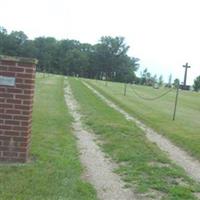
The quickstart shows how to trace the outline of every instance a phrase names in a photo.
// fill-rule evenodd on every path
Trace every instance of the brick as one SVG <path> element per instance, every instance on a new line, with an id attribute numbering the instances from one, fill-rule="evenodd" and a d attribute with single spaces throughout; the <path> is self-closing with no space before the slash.
<path id="1" fill-rule="evenodd" d="M 3 114 L 5 110 L 5 109 L 0 108 L 0 113 Z"/>
<path id="2" fill-rule="evenodd" d="M 26 147 L 15 147 L 15 148 L 13 148 L 13 151 L 17 151 L 18 152 L 18 155 L 19 157 L 22 157 L 22 155 L 24 155 L 27 154 L 27 148 Z M 20 155 L 21 155 L 21 156 Z"/>
<path id="3" fill-rule="evenodd" d="M 19 155 L 17 154 L 19 153 L 15 152 L 4 151 L 3 154 L 3 156 L 13 157 L 17 157 Z"/>
<path id="4" fill-rule="evenodd" d="M 30 124 L 30 122 L 23 122 L 22 120 L 21 125 L 22 126 L 29 126 Z"/>
<path id="5" fill-rule="evenodd" d="M 5 151 L 9 151 L 9 147 L 7 146 L 0 145 L 2 146 L 0 146 L 0 150 L 1 152 Z"/>
<path id="6" fill-rule="evenodd" d="M 26 100 L 30 100 L 34 97 L 31 95 L 16 95 L 15 97 L 23 100 L 26 99 Z"/>
<path id="7" fill-rule="evenodd" d="M 11 130 L 13 128 L 11 126 L 5 125 L 0 125 L 0 129 L 4 130 L 2 129 L 7 130 Z"/>
<path id="8" fill-rule="evenodd" d="M 0 103 L 5 103 L 6 99 L 4 98 L 0 98 Z"/>
<path id="9" fill-rule="evenodd" d="M 16 126 L 12 128 L 12 130 L 23 131 L 29 131 L 29 127 L 26 127 Z"/>
<path id="10" fill-rule="evenodd" d="M 2 93 L 6 91 L 5 87 L 0 86 L 0 92 Z"/>
<path id="11" fill-rule="evenodd" d="M 0 108 L 5 108 L 3 109 L 10 108 L 8 109 L 13 108 L 13 105 L 11 104 L 0 103 Z"/>
<path id="12" fill-rule="evenodd" d="M 33 96 L 34 92 L 34 89 L 32 89 L 26 90 L 25 88 L 24 93 L 25 94 L 32 94 Z"/>
<path id="13" fill-rule="evenodd" d="M 7 67 L 5 66 L 0 66 L 0 71 L 7 71 Z"/>
<path id="14" fill-rule="evenodd" d="M 19 121 L 13 120 L 5 120 L 5 124 L 8 125 L 19 125 L 21 123 Z"/>
<path id="15" fill-rule="evenodd" d="M 0 93 L 0 98 L 13 98 L 13 94 L 4 93 Z"/>
<path id="16" fill-rule="evenodd" d="M 10 93 L 23 93 L 23 90 L 22 89 L 14 88 L 7 88 L 7 92 Z"/>
<path id="17" fill-rule="evenodd" d="M 32 105 L 33 104 L 33 100 L 23 100 L 23 104 L 26 105 Z"/>
<path id="18" fill-rule="evenodd" d="M 14 118 L 10 115 L 4 114 L 0 114 L 0 118 L 5 119 L 11 119 Z"/>
<path id="19" fill-rule="evenodd" d="M 16 115 L 17 114 L 21 114 L 21 111 L 19 110 L 6 110 L 6 114 L 11 114 Z"/>
<path id="20" fill-rule="evenodd" d="M 31 63 L 28 63 L 20 62 L 19 61 L 18 66 L 25 67 L 35 68 L 35 65 Z"/>
<path id="21" fill-rule="evenodd" d="M 12 104 L 21 104 L 22 102 L 22 100 L 20 99 L 7 99 L 7 103 Z"/>
<path id="22" fill-rule="evenodd" d="M 19 109 L 25 111 L 29 111 L 31 109 L 31 105 L 15 105 L 15 109 Z"/>
<path id="23" fill-rule="evenodd" d="M 19 115 L 15 115 L 17 116 L 13 116 L 13 119 L 18 120 L 29 120 L 30 118 L 30 117 Z"/>
<path id="24" fill-rule="evenodd" d="M 27 90 L 32 89 L 34 88 L 34 85 L 32 83 L 31 85 L 25 84 L 16 84 L 16 87 L 18 88 L 25 89 L 29 89 Z"/>
<path id="25" fill-rule="evenodd" d="M 18 157 L 21 158 L 23 158 L 27 156 L 27 153 L 22 153 L 24 152 L 20 153 L 19 153 Z"/>
<path id="26" fill-rule="evenodd" d="M 33 84 L 34 86 L 35 80 L 34 79 L 30 80 L 32 79 L 26 79 L 28 80 L 24 80 L 26 84 Z"/>
<path id="27" fill-rule="evenodd" d="M 0 140 L 6 141 L 10 141 L 11 139 L 11 137 L 9 136 L 4 136 L 0 135 Z"/>
<path id="28" fill-rule="evenodd" d="M 35 74 L 35 70 L 37 69 L 33 68 L 31 69 L 27 68 L 26 67 L 25 72 L 28 73 Z"/>
<path id="29" fill-rule="evenodd" d="M 33 79 L 34 77 L 34 75 L 33 74 L 21 73 L 17 73 L 17 76 L 15 77 L 20 78 L 29 79 Z"/>
<path id="30" fill-rule="evenodd" d="M 4 71 L 0 71 L 0 75 L 2 76 L 15 77 L 15 73 L 13 72 Z"/>
<path id="31" fill-rule="evenodd" d="M 29 139 L 28 137 L 13 137 L 13 140 L 17 142 L 22 142 L 27 143 Z"/>
<path id="32" fill-rule="evenodd" d="M 24 72 L 25 69 L 21 67 L 8 67 L 8 71 L 15 72 Z"/>
<path id="33" fill-rule="evenodd" d="M 20 136 L 20 132 L 16 131 L 5 131 L 4 134 L 8 136 Z"/>
<path id="34" fill-rule="evenodd" d="M 28 147 L 28 143 L 21 142 L 20 145 L 21 148 L 27 148 Z"/>
<path id="35" fill-rule="evenodd" d="M 1 61 L 1 65 L 12 66 L 16 66 L 17 62 L 15 61 Z"/>
<path id="36" fill-rule="evenodd" d="M 22 114 L 24 115 L 28 115 L 28 116 L 32 114 L 32 110 L 28 111 L 23 111 Z"/>
<path id="37" fill-rule="evenodd" d="M 19 78 L 16 78 L 16 84 L 20 83 L 20 84 L 24 82 L 23 79 Z"/>

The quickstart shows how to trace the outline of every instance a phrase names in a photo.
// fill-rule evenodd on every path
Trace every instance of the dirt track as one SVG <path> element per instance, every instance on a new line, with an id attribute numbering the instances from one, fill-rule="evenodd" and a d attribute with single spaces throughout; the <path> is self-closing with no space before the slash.
<path id="1" fill-rule="evenodd" d="M 161 135 L 157 133 L 152 129 L 148 127 L 144 124 L 132 116 L 130 115 L 118 106 L 97 91 L 92 87 L 85 82 L 83 82 L 84 85 L 92 91 L 96 95 L 102 99 L 108 105 L 116 110 L 125 116 L 126 119 L 134 122 L 137 126 L 143 130 L 146 135 L 147 138 L 152 142 L 156 143 L 160 149 L 166 152 L 171 160 L 184 169 L 188 175 L 198 182 L 200 182 L 200 162 L 192 157 L 186 152 L 170 142 L 168 139 Z"/>
<path id="2" fill-rule="evenodd" d="M 70 114 L 73 116 L 74 120 L 73 127 L 75 136 L 77 137 L 77 142 L 80 153 L 81 162 L 85 168 L 85 172 L 84 175 L 85 179 L 89 181 L 93 185 L 97 191 L 98 198 L 102 200 L 132 200 L 136 199 L 136 198 L 133 192 L 130 188 L 124 188 L 125 183 L 121 180 L 119 176 L 113 172 L 114 166 L 116 167 L 116 164 L 110 161 L 104 154 L 96 143 L 96 139 L 95 135 L 84 128 L 81 121 L 81 116 L 78 110 L 78 104 L 74 98 L 71 90 L 69 85 L 69 83 L 65 89 L 65 97 L 66 103 L 69 109 Z"/>

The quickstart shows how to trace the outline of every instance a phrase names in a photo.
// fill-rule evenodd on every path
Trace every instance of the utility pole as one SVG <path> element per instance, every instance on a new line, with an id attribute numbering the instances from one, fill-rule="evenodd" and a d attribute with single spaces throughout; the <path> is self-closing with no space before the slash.
<path id="1" fill-rule="evenodd" d="M 188 68 L 191 68 L 188 64 L 187 62 L 186 64 L 182 66 L 185 68 L 184 81 L 183 87 L 185 90 L 186 86 L 187 76 L 187 72 Z"/>

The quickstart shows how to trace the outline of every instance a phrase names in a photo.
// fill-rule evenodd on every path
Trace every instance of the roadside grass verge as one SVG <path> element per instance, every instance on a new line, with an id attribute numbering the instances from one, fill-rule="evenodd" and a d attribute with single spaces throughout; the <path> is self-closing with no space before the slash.
<path id="1" fill-rule="evenodd" d="M 146 196 L 156 199 L 171 199 L 176 200 L 191 199 L 195 199 L 194 193 L 199 191 L 200 187 L 192 180 L 186 176 L 185 172 L 170 161 L 165 153 L 161 152 L 156 145 L 149 142 L 145 137 L 143 132 L 132 122 L 127 121 L 121 114 L 108 106 L 97 97 L 86 87 L 80 82 L 82 81 L 71 78 L 69 80 L 74 96 L 80 105 L 80 109 L 83 115 L 83 119 L 87 126 L 93 130 L 99 137 L 101 146 L 104 151 L 111 156 L 113 160 L 119 164 L 119 168 L 115 171 L 120 174 L 127 183 L 127 186 L 134 185 L 138 194 L 143 195 L 142 199 Z"/>
<path id="2" fill-rule="evenodd" d="M 136 117 L 147 125 L 152 128 L 159 133 L 166 136 L 173 142 L 187 151 L 193 156 L 200 160 L 200 118 L 200 93 L 197 93 L 189 91 L 180 91 L 178 105 L 177 109 L 176 120 L 172 122 L 172 117 L 174 105 L 175 95 L 175 90 L 170 93 L 164 97 L 155 101 L 146 101 L 139 98 L 134 94 L 130 86 L 127 87 L 127 95 L 123 97 L 123 92 L 124 84 L 120 83 L 109 82 L 107 87 L 104 85 L 103 81 L 87 80 L 87 83 L 92 84 L 93 87 L 98 91 L 118 105 L 131 115 Z M 133 85 L 134 89 L 143 96 L 150 97 L 154 97 L 159 95 L 167 91 L 164 88 L 156 90 L 151 87 Z"/>
<path id="3" fill-rule="evenodd" d="M 0 199 L 3 200 L 79 200 L 92 200 L 96 199 L 96 193 L 90 184 L 81 180 L 82 168 L 80 164 L 78 153 L 76 147 L 76 142 L 71 130 L 72 119 L 69 115 L 64 101 L 63 82 L 63 77 L 59 76 L 52 76 L 44 78 L 41 77 L 36 79 L 36 90 L 33 117 L 33 125 L 31 151 L 32 162 L 26 164 L 0 165 Z"/>

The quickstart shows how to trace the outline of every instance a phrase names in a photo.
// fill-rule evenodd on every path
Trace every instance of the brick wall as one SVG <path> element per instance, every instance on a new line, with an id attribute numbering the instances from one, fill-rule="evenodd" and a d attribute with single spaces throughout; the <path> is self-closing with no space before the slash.
<path id="1" fill-rule="evenodd" d="M 31 134 L 32 114 L 33 99 L 34 93 L 35 72 L 35 68 L 37 60 L 33 59 L 14 57 L 0 56 L 0 76 L 4 78 L 5 77 L 15 77 L 15 85 L 13 86 L 2 85 L 0 80 L 0 161 L 17 162 L 26 162 L 28 158 Z"/>

